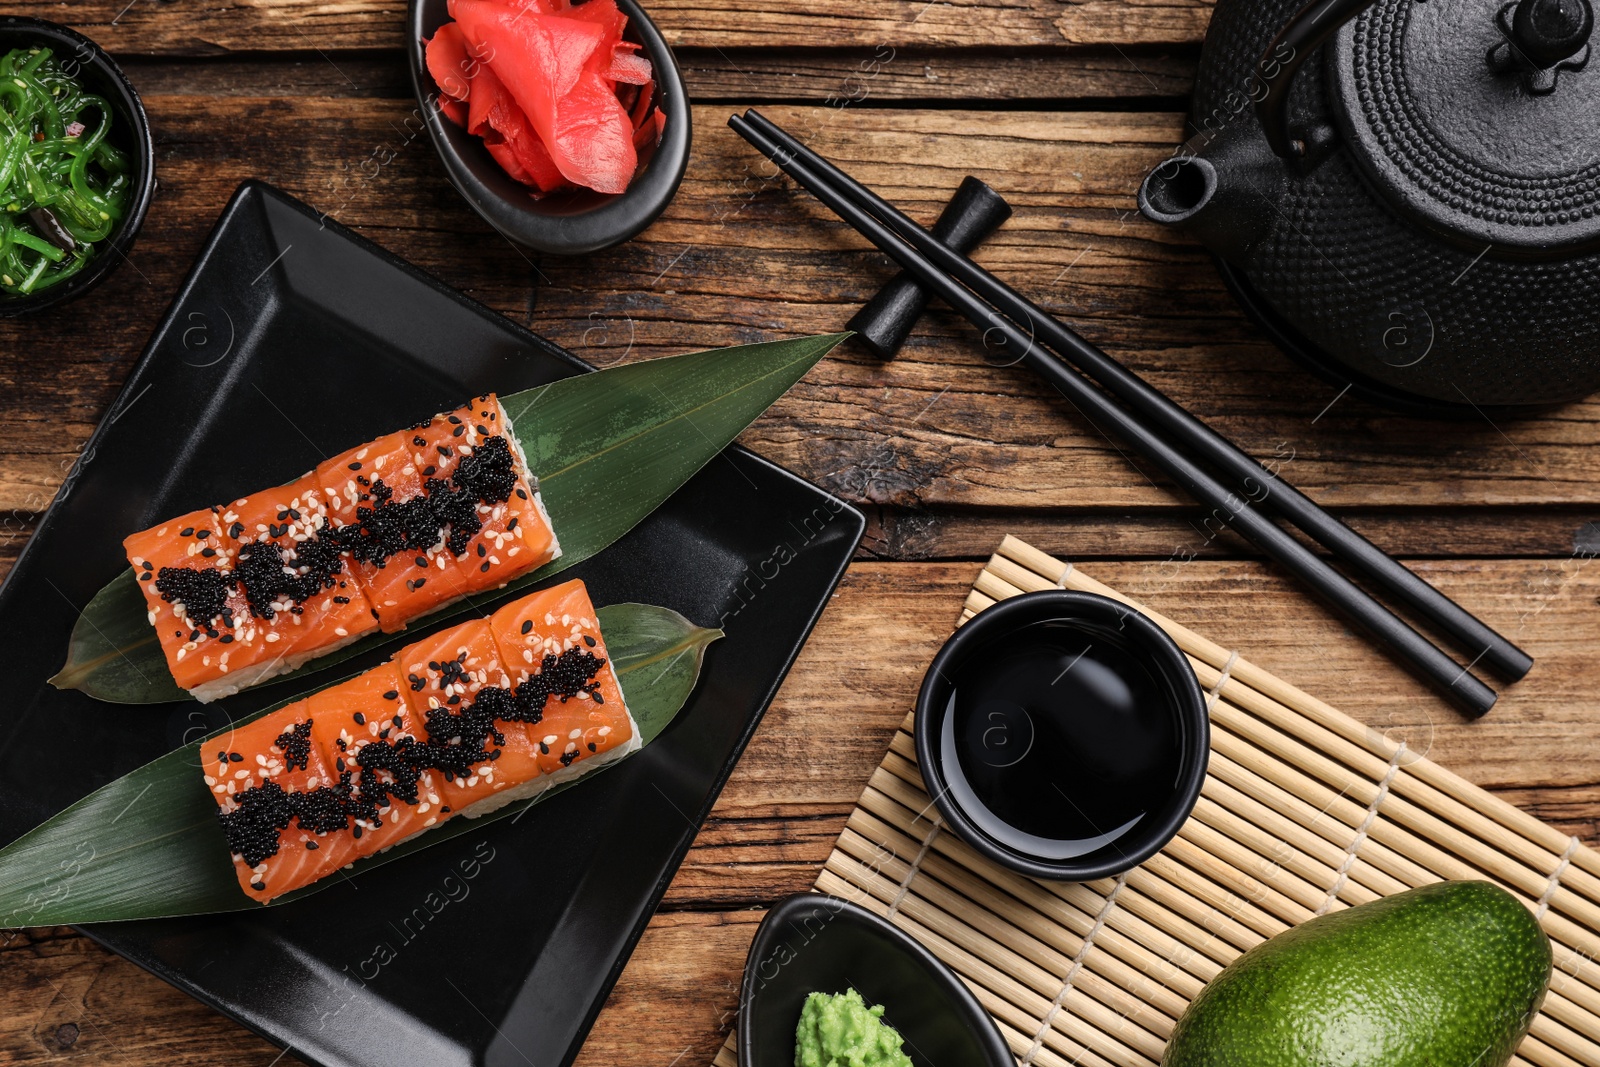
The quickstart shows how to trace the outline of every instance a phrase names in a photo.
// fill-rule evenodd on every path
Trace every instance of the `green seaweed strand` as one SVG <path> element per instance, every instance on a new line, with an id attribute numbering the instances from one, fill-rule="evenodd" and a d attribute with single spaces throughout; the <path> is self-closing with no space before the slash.
<path id="1" fill-rule="evenodd" d="M 107 239 L 127 212 L 133 179 L 128 155 L 108 141 L 114 113 L 107 99 L 88 91 L 62 67 L 49 48 L 15 48 L 0 57 L 0 294 L 27 295 L 58 285 L 80 272 L 98 253 L 97 245 Z M 41 225 L 35 210 L 44 208 L 71 240 Z"/>

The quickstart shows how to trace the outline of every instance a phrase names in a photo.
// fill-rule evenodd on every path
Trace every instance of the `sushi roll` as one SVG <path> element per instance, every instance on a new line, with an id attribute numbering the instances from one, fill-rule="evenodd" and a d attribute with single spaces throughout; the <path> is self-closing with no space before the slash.
<path id="1" fill-rule="evenodd" d="M 456 816 L 477 817 L 637 751 L 641 743 L 583 583 L 572 581 L 516 600 L 489 618 L 475 619 L 404 647 L 393 659 L 361 675 L 326 689 L 205 743 L 205 784 L 213 795 L 241 889 L 262 903 L 317 881 L 359 858 L 384 850 Z"/>
<path id="2" fill-rule="evenodd" d="M 559 545 L 520 446 L 498 399 L 491 394 L 404 431 L 397 431 L 333 456 L 297 481 L 164 523 L 126 538 L 125 547 L 173 678 L 204 703 L 297 668 L 375 630 L 399 631 L 413 620 L 472 594 L 491 591 L 559 556 Z"/>

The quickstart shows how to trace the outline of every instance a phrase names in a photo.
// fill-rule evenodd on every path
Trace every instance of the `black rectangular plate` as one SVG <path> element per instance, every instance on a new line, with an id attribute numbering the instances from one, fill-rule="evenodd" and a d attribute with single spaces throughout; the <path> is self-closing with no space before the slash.
<path id="1" fill-rule="evenodd" d="M 562 576 L 584 578 L 597 604 L 636 601 L 665 605 L 728 634 L 710 648 L 697 690 L 671 727 L 643 752 L 591 784 L 409 858 L 352 876 L 301 902 L 233 914 L 86 927 L 89 936 L 317 1065 L 566 1064 L 572 1059 L 705 816 L 842 574 L 865 527 L 859 512 L 742 448 L 729 448 L 621 542 Z M 490 390 L 508 393 L 584 371 L 585 364 L 262 183 L 241 185 L 134 371 L 0 591 L 0 646 L 7 660 L 7 699 L 0 703 L 0 843 L 8 842 L 100 785 L 239 716 L 290 696 L 287 685 L 269 686 L 214 705 L 113 706 L 49 687 L 79 608 L 123 566 L 120 538 L 171 515 L 295 477 L 325 456 Z M 330 678 L 381 661 L 406 639 L 325 672 Z M 362 410 L 326 411 L 321 397 L 370 397 Z"/>

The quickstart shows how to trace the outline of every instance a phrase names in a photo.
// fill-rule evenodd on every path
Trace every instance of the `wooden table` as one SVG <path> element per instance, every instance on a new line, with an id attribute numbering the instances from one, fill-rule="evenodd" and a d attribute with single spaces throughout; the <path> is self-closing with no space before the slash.
<path id="1" fill-rule="evenodd" d="M 885 260 L 767 168 L 723 123 L 734 109 L 757 103 L 917 217 L 930 220 L 965 173 L 1000 188 L 1018 212 L 979 257 L 1258 457 L 1278 457 L 1291 480 L 1522 644 L 1540 663 L 1484 721 L 1470 725 L 1319 608 L 1231 534 L 1209 537 L 1193 504 L 1119 452 L 1026 374 L 985 365 L 966 326 L 935 312 L 899 359 L 886 365 L 848 344 L 821 364 L 745 436 L 745 444 L 863 506 L 872 522 L 856 562 L 705 826 L 597 1024 L 581 1064 L 706 1064 L 732 1023 L 740 965 L 763 906 L 810 885 L 986 556 L 1006 531 L 1020 534 L 1382 729 L 1403 724 L 1414 747 L 1588 840 L 1600 809 L 1599 719 L 1600 571 L 1599 404 L 1578 404 L 1533 421 L 1442 425 L 1386 416 L 1290 365 L 1234 307 L 1202 251 L 1142 220 L 1133 209 L 1138 179 L 1183 137 L 1182 111 L 1209 11 L 1201 0 L 754 0 L 657 0 L 651 8 L 683 60 L 696 108 L 695 154 L 681 192 L 662 220 L 628 246 L 579 260 L 527 259 L 494 236 L 453 191 L 412 114 L 399 0 L 244 0 L 207 6 L 162 0 L 79 0 L 0 7 L 71 22 L 115 53 L 146 98 L 157 144 L 160 189 L 132 261 L 93 298 L 35 320 L 0 323 L 0 552 L 8 565 L 115 394 L 226 199 L 244 177 L 264 177 L 494 308 L 600 364 L 840 327 L 891 271 Z M 132 1067 L 293 1063 L 265 1042 L 64 928 L 13 933 L 0 946 L 0 1063 L 85 1062 Z M 844 741 L 821 750 L 806 739 L 822 725 Z"/>

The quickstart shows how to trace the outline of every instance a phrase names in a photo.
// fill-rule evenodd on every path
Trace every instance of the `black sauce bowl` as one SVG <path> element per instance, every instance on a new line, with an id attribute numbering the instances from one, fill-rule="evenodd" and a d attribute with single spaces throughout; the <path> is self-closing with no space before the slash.
<path id="1" fill-rule="evenodd" d="M 807 995 L 813 992 L 837 994 L 854 987 L 870 1005 L 884 1005 L 884 1021 L 899 1032 L 915 1067 L 1015 1067 L 1015 1060 L 991 1018 L 956 974 L 921 945 L 884 919 L 839 897 L 804 892 L 778 902 L 762 922 L 749 951 L 741 988 L 738 1036 L 739 1067 L 793 1067 L 796 1030 Z"/>
<path id="2" fill-rule="evenodd" d="M 605 194 L 586 189 L 564 190 L 536 200 L 495 162 L 480 140 L 444 117 L 435 106 L 439 91 L 425 65 L 424 44 L 448 18 L 447 0 L 412 0 L 408 22 L 410 71 L 419 110 L 451 183 L 484 220 L 514 244 L 535 251 L 556 254 L 583 254 L 615 246 L 637 235 L 660 215 L 676 193 L 687 165 L 691 143 L 692 118 L 686 89 L 675 56 L 656 26 L 634 0 L 615 0 L 629 20 L 623 38 L 639 43 L 652 64 L 659 106 L 666 117 L 662 140 L 622 194 Z"/>
<path id="3" fill-rule="evenodd" d="M 916 752 L 924 781 L 946 823 L 966 842 L 992 860 L 1026 875 L 1047 880 L 1086 881 L 1126 872 L 1153 856 L 1176 834 L 1192 810 L 1204 781 L 1209 755 L 1209 722 L 1203 694 L 1183 652 L 1157 624 L 1128 606 L 1105 596 L 1073 591 L 1045 591 L 1008 598 L 976 615 L 952 636 L 933 660 L 917 698 L 915 722 Z M 990 834 L 951 790 L 942 750 L 941 737 L 953 689 L 953 678 L 969 657 L 995 647 L 1023 629 L 1043 623 L 1064 624 L 1115 647 L 1145 669 L 1171 714 L 1177 749 L 1175 779 L 1151 784 L 1151 809 L 1127 834 L 1080 856 L 1059 860 L 1024 851 Z"/>
<path id="4" fill-rule="evenodd" d="M 71 300 L 93 288 L 125 261 L 145 217 L 155 189 L 152 139 L 145 110 L 136 90 L 110 56 L 92 40 L 65 26 L 32 16 L 0 15 L 0 55 L 19 47 L 48 46 L 63 63 L 77 63 L 76 78 L 90 90 L 108 100 L 113 112 L 113 124 L 107 139 L 129 156 L 133 172 L 129 203 L 124 216 L 106 239 L 94 245 L 93 260 L 75 275 L 58 285 L 27 295 L 0 295 L 0 318 L 29 314 Z"/>

